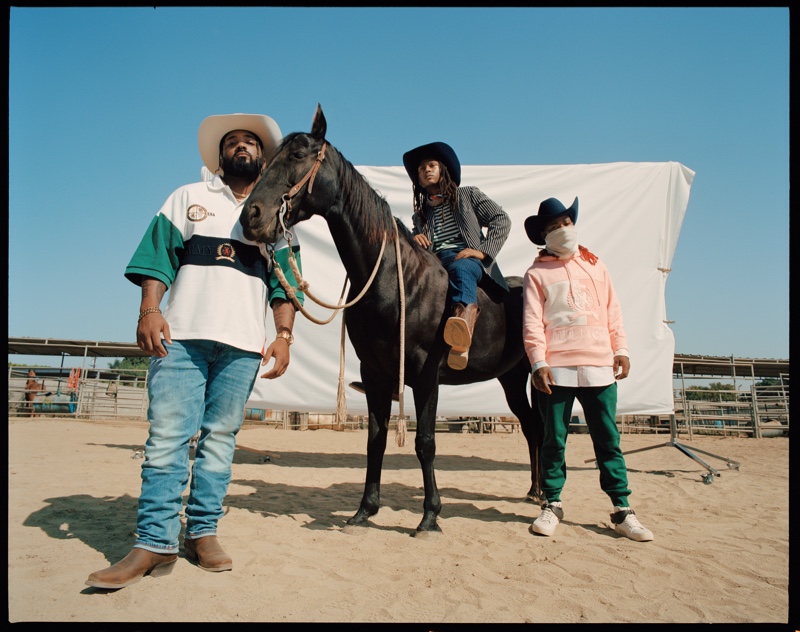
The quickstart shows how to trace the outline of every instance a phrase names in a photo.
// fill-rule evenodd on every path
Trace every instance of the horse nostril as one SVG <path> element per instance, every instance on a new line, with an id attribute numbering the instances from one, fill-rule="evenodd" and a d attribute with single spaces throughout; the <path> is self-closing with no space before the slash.
<path id="1" fill-rule="evenodd" d="M 261 215 L 261 210 L 260 206 L 256 203 L 251 203 L 250 208 L 249 214 L 251 219 L 259 219 Z"/>

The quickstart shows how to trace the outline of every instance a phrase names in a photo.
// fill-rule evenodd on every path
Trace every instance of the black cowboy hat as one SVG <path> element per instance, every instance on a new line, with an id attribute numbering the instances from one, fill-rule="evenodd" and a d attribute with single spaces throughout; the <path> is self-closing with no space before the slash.
<path id="1" fill-rule="evenodd" d="M 532 215 L 525 220 L 524 224 L 527 235 L 532 242 L 538 245 L 545 245 L 545 241 L 541 235 L 546 224 L 554 219 L 563 215 L 569 216 L 573 224 L 576 224 L 578 213 L 578 197 L 576 197 L 571 207 L 567 208 L 557 198 L 549 198 L 540 203 L 537 215 Z"/>
<path id="2" fill-rule="evenodd" d="M 408 174 L 413 182 L 417 183 L 417 168 L 422 160 L 431 159 L 437 160 L 444 164 L 452 180 L 458 185 L 460 185 L 461 175 L 461 168 L 460 163 L 456 154 L 450 146 L 443 142 L 433 142 L 416 148 L 406 152 L 403 156 L 403 163 Z"/>

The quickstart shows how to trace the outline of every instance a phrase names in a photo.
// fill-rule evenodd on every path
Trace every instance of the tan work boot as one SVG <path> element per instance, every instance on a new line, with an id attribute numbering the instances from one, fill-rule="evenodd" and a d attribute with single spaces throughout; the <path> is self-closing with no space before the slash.
<path id="1" fill-rule="evenodd" d="M 103 570 L 92 573 L 85 583 L 90 586 L 97 588 L 110 589 L 118 589 L 123 588 L 139 581 L 146 575 L 153 577 L 163 576 L 171 573 L 177 559 L 177 554 L 158 554 L 139 548 L 134 548 L 128 555 L 119 562 Z"/>
<path id="2" fill-rule="evenodd" d="M 443 334 L 445 341 L 451 348 L 448 358 L 448 364 L 452 369 L 459 370 L 466 368 L 468 361 L 468 350 L 471 345 L 475 324 L 480 311 L 479 307 L 475 304 L 464 305 L 460 303 L 456 303 L 453 308 L 453 314 L 446 322 Z"/>
<path id="3" fill-rule="evenodd" d="M 184 539 L 184 549 L 187 559 L 196 562 L 201 569 L 211 572 L 218 572 L 232 570 L 232 559 L 225 552 L 220 545 L 216 536 L 207 536 L 196 539 Z"/>

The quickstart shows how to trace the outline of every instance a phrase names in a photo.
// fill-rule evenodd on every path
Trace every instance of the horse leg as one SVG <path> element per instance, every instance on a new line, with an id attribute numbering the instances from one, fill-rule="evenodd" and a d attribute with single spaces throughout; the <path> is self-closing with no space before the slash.
<path id="1" fill-rule="evenodd" d="M 530 385 L 530 402 L 528 398 L 528 387 L 530 380 L 530 366 L 527 359 L 523 359 L 508 372 L 498 377 L 504 391 L 507 402 L 512 413 L 519 419 L 522 432 L 528 444 L 531 469 L 531 486 L 526 495 L 526 500 L 539 503 L 541 497 L 541 470 L 540 455 L 543 438 L 543 422 L 539 412 L 535 390 Z"/>
<path id="2" fill-rule="evenodd" d="M 415 439 L 415 450 L 422 469 L 424 488 L 423 519 L 416 529 L 415 536 L 419 537 L 441 532 L 437 519 L 441 509 L 441 502 L 435 478 L 434 463 L 436 449 L 435 442 L 435 425 L 438 403 L 439 386 L 437 377 L 438 369 L 431 371 L 432 375 L 427 378 L 423 376 L 419 381 L 420 385 L 414 389 L 415 408 L 417 417 L 417 427 Z"/>
<path id="3" fill-rule="evenodd" d="M 367 467 L 365 487 L 359 508 L 355 515 L 348 520 L 346 524 L 354 526 L 367 526 L 369 518 L 378 512 L 380 505 L 380 485 L 382 470 L 382 463 L 387 443 L 388 423 L 391 412 L 391 399 L 393 388 L 392 384 L 384 384 L 377 381 L 371 373 L 362 367 L 361 374 L 369 413 L 368 420 Z"/>

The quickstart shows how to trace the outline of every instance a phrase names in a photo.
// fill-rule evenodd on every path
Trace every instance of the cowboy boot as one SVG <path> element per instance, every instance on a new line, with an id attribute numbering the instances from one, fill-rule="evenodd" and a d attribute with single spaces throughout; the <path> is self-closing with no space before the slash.
<path id="1" fill-rule="evenodd" d="M 456 303 L 453 308 L 453 314 L 445 324 L 444 333 L 445 342 L 452 347 L 448 356 L 448 366 L 456 371 L 466 368 L 468 361 L 468 350 L 471 345 L 474 328 L 480 310 L 477 304 L 464 305 L 460 303 Z"/>
<path id="2" fill-rule="evenodd" d="M 218 572 L 232 570 L 232 559 L 225 552 L 220 545 L 216 536 L 207 536 L 195 539 L 184 539 L 184 549 L 187 559 L 197 562 L 197 565 L 202 569 L 211 572 Z"/>
<path id="3" fill-rule="evenodd" d="M 160 554 L 151 552 L 141 548 L 134 548 L 128 555 L 119 562 L 103 570 L 92 573 L 85 583 L 89 586 L 106 589 L 120 589 L 135 583 L 148 574 L 152 577 L 164 576 L 171 573 L 177 559 L 177 554 Z"/>

